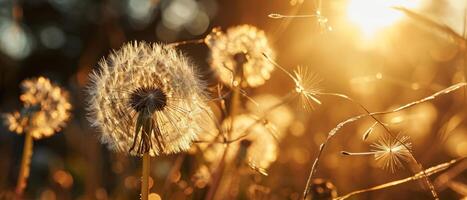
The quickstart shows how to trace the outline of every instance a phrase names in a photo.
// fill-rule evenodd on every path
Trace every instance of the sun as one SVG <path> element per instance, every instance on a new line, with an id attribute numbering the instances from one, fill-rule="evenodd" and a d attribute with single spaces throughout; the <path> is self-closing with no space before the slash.
<path id="1" fill-rule="evenodd" d="M 394 24 L 400 20 L 404 16 L 403 13 L 396 11 L 393 7 L 399 6 L 397 7 L 413 8 L 418 5 L 419 0 L 348 0 L 347 15 L 350 21 L 358 26 L 363 34 L 367 37 L 371 37 L 381 30 L 390 26 Z"/>

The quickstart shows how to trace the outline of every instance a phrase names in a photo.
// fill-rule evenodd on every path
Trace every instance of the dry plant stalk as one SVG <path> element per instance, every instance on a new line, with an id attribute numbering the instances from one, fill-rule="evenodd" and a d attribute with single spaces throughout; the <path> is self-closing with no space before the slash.
<path id="1" fill-rule="evenodd" d="M 27 178 L 29 177 L 30 169 L 30 165 L 31 159 L 33 152 L 33 139 L 30 133 L 26 132 L 25 134 L 25 138 L 24 143 L 23 152 L 20 169 L 16 188 L 15 192 L 19 195 L 21 195 L 26 187 L 27 183 Z"/>
<path id="2" fill-rule="evenodd" d="M 466 157 L 462 157 L 462 158 L 455 159 L 448 162 L 443 163 L 429 168 L 410 177 L 386 183 L 368 188 L 351 192 L 345 195 L 335 198 L 333 199 L 336 200 L 343 200 L 349 198 L 358 194 L 366 193 L 367 192 L 379 190 L 399 185 L 408 182 L 413 181 L 424 178 L 425 177 L 433 175 L 437 173 L 445 170 L 457 163 L 462 162 L 464 161 Z"/>
<path id="3" fill-rule="evenodd" d="M 375 112 L 369 112 L 368 110 L 364 109 L 367 113 L 355 116 L 344 121 L 340 123 L 328 133 L 328 136 L 325 141 L 321 144 L 319 149 L 318 154 L 314 161 L 309 175 L 305 189 L 303 198 L 306 198 L 311 181 L 316 171 L 319 164 L 320 159 L 325 147 L 329 142 L 332 137 L 334 137 L 339 130 L 346 125 L 350 123 L 366 117 L 372 117 L 377 122 L 385 128 L 388 133 L 394 138 L 394 137 L 383 123 L 380 122 L 375 116 L 388 114 L 400 111 L 411 107 L 434 99 L 439 96 L 452 92 L 466 86 L 467 83 L 463 82 L 464 83 L 459 83 L 451 86 L 445 89 L 435 93 L 431 95 L 420 100 L 408 103 L 395 109 L 389 111 Z M 437 199 L 437 195 L 431 182 L 426 177 L 426 183 L 427 183 L 434 198 Z M 412 157 L 417 164 L 421 170 L 420 171 L 424 172 L 420 163 L 419 164 L 412 155 Z M 344 98 L 347 96 L 343 96 Z"/>
<path id="4" fill-rule="evenodd" d="M 141 199 L 144 200 L 148 200 L 149 192 L 149 181 L 150 163 L 150 157 L 148 152 L 147 152 L 143 154 L 142 174 L 141 195 Z"/>

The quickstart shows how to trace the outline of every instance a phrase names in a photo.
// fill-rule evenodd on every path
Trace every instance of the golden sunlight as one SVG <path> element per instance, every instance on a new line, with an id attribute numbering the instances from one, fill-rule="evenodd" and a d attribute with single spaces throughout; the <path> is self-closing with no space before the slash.
<path id="1" fill-rule="evenodd" d="M 404 15 L 404 14 L 393 9 L 393 7 L 398 7 L 413 8 L 418 5 L 419 0 L 348 0 L 347 15 L 350 21 L 351 21 L 359 27 L 364 36 L 369 38 L 373 37 L 375 33 L 395 23 L 401 19 Z"/>

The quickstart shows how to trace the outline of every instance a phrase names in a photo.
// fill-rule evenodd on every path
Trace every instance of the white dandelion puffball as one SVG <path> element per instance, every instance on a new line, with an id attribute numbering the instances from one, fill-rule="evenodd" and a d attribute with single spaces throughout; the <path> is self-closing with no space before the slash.
<path id="1" fill-rule="evenodd" d="M 219 29 L 215 29 L 206 37 L 205 41 L 211 51 L 210 58 L 210 65 L 217 73 L 221 81 L 227 85 L 233 85 L 237 86 L 241 83 L 241 87 L 257 87 L 264 84 L 270 77 L 273 70 L 274 70 L 275 66 L 264 58 L 263 54 L 266 54 L 272 58 L 274 58 L 274 52 L 269 43 L 265 33 L 253 26 L 249 25 L 241 25 L 227 29 L 226 33 L 221 32 Z"/>
<path id="2" fill-rule="evenodd" d="M 100 68 L 91 75 L 92 83 L 89 88 L 89 102 L 90 120 L 93 126 L 98 127 L 101 132 L 101 141 L 106 144 L 112 150 L 119 152 L 128 152 L 132 155 L 140 156 L 144 153 L 148 153 L 152 156 L 181 152 L 189 149 L 192 142 L 203 129 L 203 125 L 210 119 L 211 113 L 210 109 L 206 104 L 206 97 L 203 92 L 203 88 L 191 64 L 186 57 L 171 47 L 159 44 L 151 44 L 143 42 L 133 42 L 125 45 L 120 49 L 110 55 L 99 63 Z M 137 130 L 137 126 L 140 119 L 151 123 L 145 123 Z M 148 148 L 141 152 L 141 146 Z"/>

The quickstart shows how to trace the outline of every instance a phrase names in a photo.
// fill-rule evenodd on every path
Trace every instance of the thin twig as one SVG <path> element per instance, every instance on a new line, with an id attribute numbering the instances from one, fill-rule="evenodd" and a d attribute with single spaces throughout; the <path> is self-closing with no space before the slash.
<path id="1" fill-rule="evenodd" d="M 355 195 L 368 192 L 373 191 L 379 190 L 398 185 L 408 182 L 413 181 L 424 178 L 425 177 L 433 175 L 439 172 L 447 169 L 457 163 L 463 161 L 467 157 L 463 157 L 454 160 L 431 167 L 410 177 L 386 183 L 372 187 L 352 192 L 340 197 L 334 198 L 334 200 L 343 200 Z"/>
<path id="2" fill-rule="evenodd" d="M 437 177 L 434 182 L 435 186 L 441 191 L 442 191 L 447 187 L 449 187 L 448 183 L 452 181 L 452 179 L 453 179 L 466 170 L 467 170 L 467 162 L 461 162 L 461 163 L 451 168 Z"/>
<path id="3" fill-rule="evenodd" d="M 203 38 L 201 39 L 185 40 L 183 41 L 175 42 L 167 44 L 169 46 L 173 47 L 177 47 L 182 45 L 191 44 L 200 44 L 205 43 L 205 38 Z"/>

